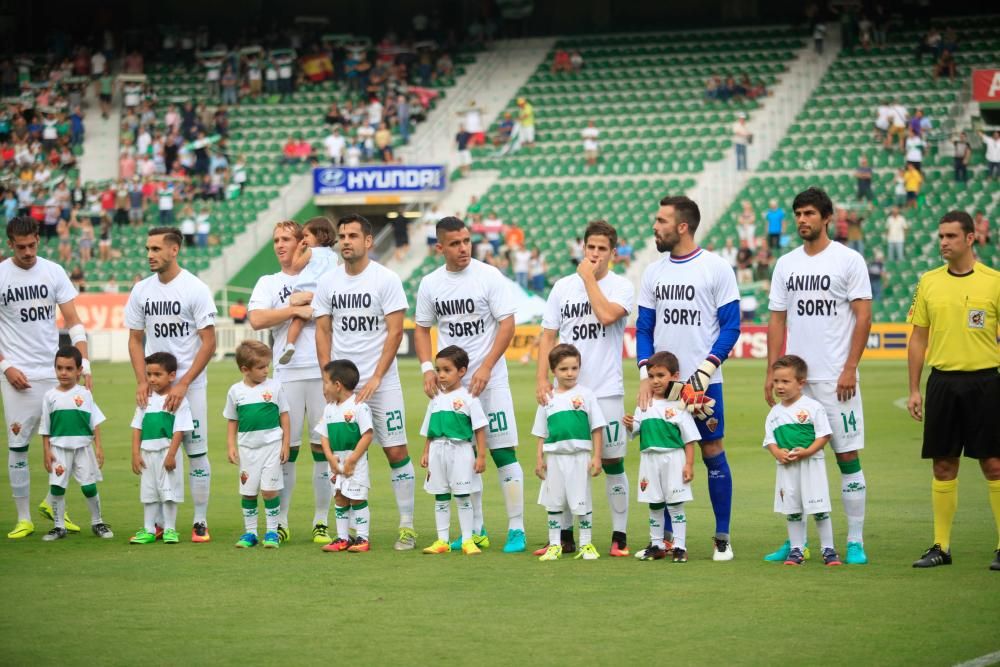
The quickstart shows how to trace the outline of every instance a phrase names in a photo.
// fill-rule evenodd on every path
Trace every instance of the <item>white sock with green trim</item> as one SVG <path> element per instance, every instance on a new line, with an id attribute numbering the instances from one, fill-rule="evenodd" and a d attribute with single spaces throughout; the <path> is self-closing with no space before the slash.
<path id="1" fill-rule="evenodd" d="M 351 523 L 355 529 L 356 537 L 368 540 L 370 531 L 370 509 L 368 503 L 365 502 L 360 505 L 350 507 Z"/>
<path id="2" fill-rule="evenodd" d="M 592 512 L 589 512 L 578 516 L 580 531 L 580 545 L 581 547 L 592 543 Z"/>
<path id="3" fill-rule="evenodd" d="M 515 462 L 496 469 L 505 503 L 508 519 L 508 530 L 524 530 L 523 513 L 524 509 L 523 486 L 523 470 L 519 462 Z"/>
<path id="4" fill-rule="evenodd" d="M 415 469 L 408 455 L 401 466 L 393 467 L 390 463 L 390 479 L 400 517 L 399 522 L 399 528 L 413 528 L 413 518 L 415 499 Z"/>
<path id="5" fill-rule="evenodd" d="M 272 498 L 264 499 L 265 513 L 265 529 L 267 533 L 276 533 L 279 522 L 281 497 L 280 499 L 280 494 Z"/>
<path id="6" fill-rule="evenodd" d="M 806 525 L 802 518 L 802 514 L 795 514 L 791 515 L 787 515 L 787 527 L 789 538 L 790 548 L 803 550 L 806 539 Z"/>
<path id="7" fill-rule="evenodd" d="M 668 504 L 667 507 L 673 528 L 673 543 L 676 550 L 677 548 L 686 550 L 686 517 L 684 509 L 684 503 L 678 503 L 676 504 Z"/>
<path id="8" fill-rule="evenodd" d="M 649 513 L 650 540 L 651 546 L 657 546 L 661 548 L 665 548 L 664 539 L 663 512 L 663 508 L 654 509 L 650 506 Z"/>
<path id="9" fill-rule="evenodd" d="M 482 535 L 484 531 L 484 517 L 483 512 L 482 491 L 477 492 L 472 492 L 469 497 L 472 506 L 473 514 L 473 532 L 477 534 Z"/>
<path id="10" fill-rule="evenodd" d="M 289 513 L 293 492 L 296 485 L 297 477 L 296 461 L 288 461 L 282 465 L 283 487 L 280 492 L 281 502 L 281 507 L 279 515 L 279 526 L 289 527 Z"/>
<path id="11" fill-rule="evenodd" d="M 211 466 L 207 454 L 189 459 L 190 469 L 189 473 L 191 497 L 194 510 L 193 515 L 193 523 L 207 523 L 207 509 L 209 501 L 211 478 Z"/>
<path id="12" fill-rule="evenodd" d="M 321 461 L 314 461 L 313 466 L 313 478 L 314 498 L 315 499 L 313 525 L 319 524 L 328 525 L 329 519 L 329 509 L 333 493 L 333 486 L 330 481 L 330 469 L 329 464 L 325 459 Z"/>
<path id="13" fill-rule="evenodd" d="M 853 473 L 842 474 L 842 499 L 847 521 L 847 541 L 863 543 L 863 530 L 865 518 L 866 500 L 866 483 L 864 473 L 861 469 Z"/>
<path id="14" fill-rule="evenodd" d="M 474 515 L 472 505 L 469 496 L 455 498 L 460 529 L 463 542 L 472 538 L 473 526 L 473 519 Z"/>
<path id="15" fill-rule="evenodd" d="M 252 499 L 245 497 L 241 499 L 241 505 L 244 522 L 244 529 L 246 533 L 258 535 L 258 502 L 256 498 Z"/>
<path id="16" fill-rule="evenodd" d="M 627 533 L 628 525 L 629 483 L 626 473 L 606 474 L 606 493 L 611 511 L 612 529 L 615 532 Z"/>
<path id="17" fill-rule="evenodd" d="M 834 549 L 834 541 L 832 521 L 829 513 L 818 513 L 814 517 L 821 544 L 821 548 L 826 549 Z"/>
<path id="18" fill-rule="evenodd" d="M 349 538 L 350 518 L 350 509 L 348 505 L 343 506 L 335 505 L 334 509 L 337 535 L 338 539 L 346 540 Z"/>
<path id="19" fill-rule="evenodd" d="M 451 500 L 435 500 L 435 522 L 438 540 L 447 542 L 449 539 L 450 517 L 450 511 Z"/>
<path id="20" fill-rule="evenodd" d="M 65 523 L 64 519 L 65 513 L 65 495 L 54 495 L 50 493 L 51 500 L 50 505 L 52 509 L 54 520 L 54 526 L 57 528 L 65 528 Z"/>

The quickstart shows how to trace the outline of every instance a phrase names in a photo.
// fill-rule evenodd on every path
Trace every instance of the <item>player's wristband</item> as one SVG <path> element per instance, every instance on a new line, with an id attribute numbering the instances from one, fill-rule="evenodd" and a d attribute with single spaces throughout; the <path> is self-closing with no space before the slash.
<path id="1" fill-rule="evenodd" d="M 8 359 L 0 360 L 0 373 L 4 373 L 10 368 L 14 366 Z"/>
<path id="2" fill-rule="evenodd" d="M 434 364 L 430 361 L 425 361 L 421 363 L 420 369 L 422 373 L 430 372 L 434 372 Z"/>
<path id="3" fill-rule="evenodd" d="M 644 380 L 648 379 L 648 371 L 647 367 L 644 365 L 639 368 L 639 374 L 640 380 Z"/>
<path id="4" fill-rule="evenodd" d="M 68 333 L 72 344 L 75 345 L 80 342 L 87 343 L 87 337 L 85 327 L 81 324 L 76 324 L 69 328 Z"/>
<path id="5" fill-rule="evenodd" d="M 82 369 L 82 375 L 92 375 L 90 360 L 86 358 L 84 358 L 81 365 Z"/>

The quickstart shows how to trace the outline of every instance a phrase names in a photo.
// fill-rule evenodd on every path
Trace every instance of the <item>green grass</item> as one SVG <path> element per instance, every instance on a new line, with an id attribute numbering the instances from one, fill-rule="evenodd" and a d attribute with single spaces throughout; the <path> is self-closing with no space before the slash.
<path id="1" fill-rule="evenodd" d="M 727 362 L 727 448 L 736 483 L 732 536 L 737 560 L 726 564 L 709 561 L 713 523 L 702 464 L 696 463 L 695 498 L 688 511 L 690 562 L 685 565 L 617 559 L 539 563 L 527 555 L 501 554 L 505 516 L 491 462 L 486 473 L 486 522 L 496 545 L 477 559 L 392 552 L 397 516 L 383 455 L 372 453 L 372 553 L 324 554 L 308 540 L 312 512 L 311 459 L 301 456 L 292 519 L 292 541 L 276 551 L 233 549 L 241 528 L 236 469 L 225 461 L 222 407 L 226 388 L 239 377 L 231 361 L 210 367 L 210 455 L 214 466 L 212 502 L 209 515 L 214 543 L 194 546 L 183 531 L 181 545 L 128 546 L 127 537 L 142 524 L 137 479 L 129 470 L 128 442 L 133 392 L 131 369 L 125 365 L 95 365 L 97 400 L 108 417 L 104 430 L 107 461 L 100 491 L 117 538 L 106 544 L 86 532 L 52 545 L 39 540 L 51 524 L 38 518 L 35 535 L 20 541 L 0 539 L 0 566 L 7 609 L 0 616 L 4 664 L 37 664 L 57 659 L 68 664 L 246 663 L 251 660 L 300 664 L 328 660 L 421 662 L 444 660 L 487 662 L 584 663 L 648 660 L 680 664 L 949 664 L 998 650 L 999 573 L 986 570 L 997 540 L 980 471 L 971 461 L 964 462 L 961 502 L 953 534 L 955 565 L 926 572 L 909 565 L 931 542 L 930 465 L 919 458 L 921 428 L 893 403 L 905 394 L 905 366 L 899 362 L 868 362 L 863 368 L 868 447 L 863 456 L 870 494 L 866 541 L 872 563 L 866 567 L 823 568 L 815 559 L 799 570 L 761 561 L 761 556 L 785 540 L 783 521 L 771 512 L 775 464 L 760 446 L 766 407 L 761 397 L 762 365 L 758 362 Z M 510 366 L 526 473 L 526 517 L 529 546 L 543 541 L 545 512 L 533 502 L 538 494 L 528 433 L 533 415 L 533 367 Z M 426 403 L 418 387 L 415 362 L 400 363 L 406 387 L 411 454 L 419 460 L 418 429 Z M 606 553 L 610 532 L 603 478 L 594 481 L 596 541 Z M 418 487 L 416 520 L 422 546 L 433 540 L 432 499 Z M 629 536 L 633 549 L 647 543 L 646 508 L 632 501 Z M 839 476 L 829 456 L 837 545 L 844 550 L 845 523 L 837 489 Z M 32 446 L 33 505 L 41 500 L 46 484 L 38 440 Z M 74 482 L 67 496 L 72 517 L 85 523 L 86 507 Z M 15 518 L 4 478 L 0 521 L 7 531 Z M 634 489 L 638 459 L 634 444 L 626 465 Z M 180 512 L 179 526 L 189 525 L 190 497 Z"/>

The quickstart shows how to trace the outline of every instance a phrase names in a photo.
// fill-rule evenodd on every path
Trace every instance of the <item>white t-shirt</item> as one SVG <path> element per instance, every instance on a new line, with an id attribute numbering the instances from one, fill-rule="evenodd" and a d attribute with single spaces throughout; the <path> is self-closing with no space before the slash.
<path id="1" fill-rule="evenodd" d="M 207 213 L 201 213 L 196 216 L 196 227 L 197 233 L 206 235 L 210 233 L 211 227 L 210 215 Z"/>
<path id="2" fill-rule="evenodd" d="M 341 453 L 354 450 L 363 435 L 373 429 L 371 410 L 367 403 L 357 404 L 353 394 L 341 403 L 328 403 L 324 409 L 323 415 L 313 432 L 317 437 L 327 437 L 331 451 L 339 454 L 342 462 L 344 457 Z"/>
<path id="3" fill-rule="evenodd" d="M 105 417 L 94 401 L 91 392 L 79 385 L 66 392 L 59 387 L 48 390 L 43 398 L 42 411 L 39 427 L 39 435 L 49 435 L 51 445 L 69 449 L 77 449 L 90 446 L 94 439 L 94 429 L 105 421 Z"/>
<path id="4" fill-rule="evenodd" d="M 367 109 L 368 121 L 370 125 L 377 125 L 382 122 L 383 110 L 383 105 L 375 99 L 369 104 Z"/>
<path id="5" fill-rule="evenodd" d="M 480 110 L 476 107 L 465 112 L 464 119 L 464 129 L 471 134 L 475 134 L 483 131 L 482 116 Z"/>
<path id="6" fill-rule="evenodd" d="M 189 402 L 187 398 L 182 399 L 181 404 L 174 413 L 167 412 L 164 408 L 166 396 L 154 392 L 150 395 L 145 409 L 137 407 L 131 424 L 132 429 L 137 429 L 142 432 L 140 448 L 149 451 L 165 450 L 169 448 L 173 435 L 178 432 L 186 433 L 194 431 L 193 418 Z"/>
<path id="7" fill-rule="evenodd" d="M 986 147 L 985 157 L 988 162 L 1000 162 L 1000 140 L 997 140 L 991 137 L 983 137 L 983 140 Z"/>
<path id="8" fill-rule="evenodd" d="M 158 199 L 158 208 L 160 211 L 173 210 L 174 206 L 173 194 L 169 189 L 165 189 L 160 192 Z"/>
<path id="9" fill-rule="evenodd" d="M 344 264 L 324 275 L 313 300 L 313 306 L 317 316 L 332 316 L 333 359 L 349 359 L 355 363 L 360 372 L 360 385 L 366 384 L 373 376 L 387 337 L 385 315 L 408 309 L 408 303 L 398 274 L 371 260 L 367 267 L 357 276 L 348 275 Z M 382 380 L 382 388 L 393 388 L 401 386 L 395 357 Z"/>
<path id="10" fill-rule="evenodd" d="M 583 140 L 583 149 L 586 151 L 594 151 L 598 150 L 598 144 L 599 130 L 595 127 L 587 127 L 581 133 Z"/>
<path id="11" fill-rule="evenodd" d="M 31 268 L 26 270 L 17 267 L 12 258 L 0 263 L 0 353 L 30 380 L 55 379 L 54 356 L 59 346 L 59 332 L 56 326 L 57 307 L 76 298 L 77 293 L 63 268 L 54 262 L 39 257 Z"/>
<path id="12" fill-rule="evenodd" d="M 145 352 L 147 356 L 155 352 L 169 352 L 176 357 L 178 364 L 177 379 L 182 378 L 188 372 L 201 345 L 199 330 L 215 325 L 216 307 L 209 289 L 205 283 L 183 268 L 178 275 L 168 283 L 162 283 L 158 274 L 147 277 L 133 287 L 126 304 L 124 318 L 126 327 L 133 330 L 142 330 L 146 333 Z M 207 381 L 207 374 L 204 369 L 191 383 L 191 387 L 202 387 Z"/>
<path id="13" fill-rule="evenodd" d="M 514 251 L 512 254 L 513 261 L 512 266 L 514 273 L 522 273 L 526 274 L 529 272 L 531 261 L 531 251 L 524 248 Z"/>
<path id="14" fill-rule="evenodd" d="M 601 325 L 592 309 L 582 278 L 575 274 L 560 279 L 553 285 L 547 300 L 542 320 L 543 329 L 556 330 L 558 334 L 559 342 L 572 344 L 580 351 L 582 359 L 578 381 L 588 387 L 593 387 L 597 397 L 624 396 L 622 355 L 625 324 L 635 305 L 635 291 L 631 281 L 610 271 L 597 285 L 610 302 L 624 308 L 626 315 L 609 326 Z"/>
<path id="15" fill-rule="evenodd" d="M 94 75 L 99 75 L 104 73 L 106 66 L 106 58 L 102 53 L 98 51 L 91 58 L 91 73 Z"/>
<path id="16" fill-rule="evenodd" d="M 275 364 L 275 377 L 282 382 L 321 378 L 321 370 L 318 365 L 315 341 L 315 325 L 313 320 L 307 320 L 299 336 L 295 354 L 288 364 Z M 247 305 L 248 311 L 283 308 L 288 305 L 287 300 L 292 293 L 293 285 L 297 277 L 281 272 L 259 277 Z M 271 328 L 275 350 L 283 350 L 287 341 L 287 335 L 291 320 L 287 320 Z"/>
<path id="17" fill-rule="evenodd" d="M 282 442 L 283 436 L 280 421 L 280 414 L 289 412 L 289 407 L 280 383 L 276 380 L 268 378 L 264 382 L 251 387 L 242 380 L 232 385 L 227 394 L 223 415 L 228 420 L 236 420 L 238 424 L 237 444 L 241 447 L 261 447 Z"/>
<path id="18" fill-rule="evenodd" d="M 643 272 L 638 300 L 639 307 L 655 309 L 654 347 L 655 351 L 670 351 L 678 357 L 681 378 L 689 377 L 707 357 L 721 330 L 717 312 L 720 307 L 741 299 L 733 269 L 718 255 L 699 248 L 690 255 L 680 258 L 673 258 L 667 253 Z M 721 366 L 712 376 L 711 383 L 723 382 Z"/>
<path id="19" fill-rule="evenodd" d="M 914 136 L 906 139 L 905 146 L 906 151 L 905 156 L 906 161 L 911 162 L 921 162 L 923 157 L 924 142 L 920 137 Z"/>
<path id="20" fill-rule="evenodd" d="M 532 429 L 532 435 L 543 439 L 543 452 L 548 453 L 573 453 L 583 451 L 591 451 L 593 447 L 592 436 L 593 431 L 607 426 L 607 421 L 593 392 L 585 386 L 579 384 L 565 391 L 557 390 L 546 405 L 538 407 Z"/>
<path id="21" fill-rule="evenodd" d="M 749 143 L 749 137 L 751 136 L 751 132 L 744 122 L 736 121 L 733 126 L 733 140 L 735 144 L 745 145 Z"/>
<path id="22" fill-rule="evenodd" d="M 418 290 L 415 321 L 419 326 L 430 327 L 438 323 L 438 350 L 453 344 L 463 348 L 469 356 L 469 368 L 462 382 L 467 385 L 488 354 L 496 337 L 500 321 L 514 314 L 516 309 L 509 280 L 496 268 L 473 259 L 463 272 L 449 272 L 445 266 L 439 267 L 421 280 Z M 505 357 L 501 356 L 492 370 L 488 387 L 508 387 L 508 372 Z"/>
<path id="23" fill-rule="evenodd" d="M 889 107 L 889 117 L 892 125 L 898 127 L 905 127 L 908 113 L 905 107 L 901 105 L 893 105 Z"/>
<path id="24" fill-rule="evenodd" d="M 472 396 L 465 387 L 461 386 L 451 391 L 438 393 L 429 403 L 420 429 L 420 435 L 431 439 L 433 443 L 456 446 L 475 444 L 475 431 L 488 426 L 488 421 L 480 400 Z"/>
<path id="25" fill-rule="evenodd" d="M 905 231 L 909 228 L 909 224 L 905 218 L 901 215 L 891 215 L 887 218 L 886 225 L 886 238 L 888 242 L 901 242 L 905 241 Z"/>
<path id="26" fill-rule="evenodd" d="M 892 112 L 891 106 L 885 105 L 880 105 L 877 109 L 877 117 L 875 122 L 875 126 L 880 129 L 885 130 L 889 129 L 890 119 Z"/>
<path id="27" fill-rule="evenodd" d="M 636 407 L 634 414 L 633 438 L 640 437 L 640 451 L 666 451 L 682 448 L 687 444 L 700 441 L 701 436 L 694 419 L 681 401 L 669 401 L 663 398 L 654 398 L 646 410 Z"/>
<path id="28" fill-rule="evenodd" d="M 348 166 L 359 166 L 362 152 L 359 146 L 355 144 L 351 144 L 346 150 L 345 165 Z"/>
<path id="29" fill-rule="evenodd" d="M 190 216 L 186 216 L 181 220 L 179 229 L 184 236 L 193 236 L 197 230 L 197 226 L 194 218 Z"/>
<path id="30" fill-rule="evenodd" d="M 343 136 L 331 134 L 324 139 L 324 144 L 328 158 L 335 160 L 339 160 L 343 155 L 346 146 L 346 142 Z"/>
<path id="31" fill-rule="evenodd" d="M 785 407 L 780 401 L 772 407 L 765 421 L 765 436 L 762 447 L 766 447 L 770 444 L 775 444 L 784 449 L 805 448 L 809 446 L 818 438 L 832 434 L 832 430 L 825 410 L 821 404 L 808 396 L 802 395 L 795 403 Z M 825 448 L 821 448 L 811 458 L 823 461 Z"/>
<path id="32" fill-rule="evenodd" d="M 866 263 L 860 254 L 839 243 L 832 242 L 818 255 L 808 256 L 801 246 L 779 258 L 773 272 L 768 305 L 770 311 L 786 311 L 787 340 L 786 353 L 798 355 L 808 364 L 808 381 L 837 381 L 849 354 L 850 340 L 857 320 L 849 302 L 860 299 L 871 300 L 872 294 Z"/>

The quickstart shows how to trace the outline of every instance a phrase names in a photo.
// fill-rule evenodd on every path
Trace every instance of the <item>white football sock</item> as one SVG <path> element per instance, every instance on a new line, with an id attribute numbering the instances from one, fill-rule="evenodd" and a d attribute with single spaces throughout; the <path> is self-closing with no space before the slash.
<path id="1" fill-rule="evenodd" d="M 524 530 L 523 515 L 524 504 L 523 493 L 523 470 L 519 462 L 515 462 L 498 468 L 497 472 L 507 512 L 509 530 Z"/>
<path id="2" fill-rule="evenodd" d="M 289 527 L 289 510 L 294 489 L 296 484 L 297 474 L 296 462 L 291 461 L 282 464 L 283 487 L 280 492 L 281 502 L 281 509 L 279 515 L 279 525 Z"/>
<path id="3" fill-rule="evenodd" d="M 866 504 L 866 485 L 864 472 L 860 470 L 854 473 L 843 474 L 841 478 L 842 484 L 842 499 L 847 519 L 847 541 L 863 543 L 863 532 Z"/>
<path id="4" fill-rule="evenodd" d="M 831 519 L 829 513 L 822 513 L 814 515 L 815 521 L 820 540 L 822 549 L 833 549 L 834 545 L 833 528 Z"/>
<path id="5" fill-rule="evenodd" d="M 673 529 L 673 542 L 675 549 L 682 549 L 686 550 L 686 515 L 684 509 L 684 503 L 667 504 L 667 509 L 670 516 Z"/>
<path id="6" fill-rule="evenodd" d="M 460 529 L 463 542 L 472 538 L 473 526 L 473 511 L 472 504 L 468 496 L 455 498 Z"/>
<path id="7" fill-rule="evenodd" d="M 211 473 L 211 466 L 207 454 L 188 459 L 191 468 L 189 473 L 191 494 L 194 510 L 193 523 L 207 523 L 207 509 L 210 495 Z"/>
<path id="8" fill-rule="evenodd" d="M 606 492 L 611 512 L 612 528 L 614 532 L 626 533 L 628 525 L 629 483 L 626 473 L 610 474 L 605 476 L 606 484 Z"/>
<path id="9" fill-rule="evenodd" d="M 411 460 L 407 456 L 404 465 L 394 468 L 390 467 L 390 479 L 400 517 L 399 522 L 399 528 L 413 528 L 413 521 L 415 485 L 415 471 Z"/>
<path id="10" fill-rule="evenodd" d="M 438 540 L 449 542 L 450 514 L 450 509 L 451 501 L 449 497 L 449 500 L 435 500 L 435 522 Z"/>
<path id="11" fill-rule="evenodd" d="M 790 545 L 790 548 L 803 550 L 806 539 L 806 525 L 802 518 L 802 514 L 787 515 L 787 527 Z"/>
<path id="12" fill-rule="evenodd" d="M 328 525 L 329 508 L 333 494 L 333 486 L 330 480 L 330 467 L 328 462 L 324 459 L 320 461 L 314 461 L 313 466 L 313 477 L 314 499 L 315 500 L 314 511 L 313 525 L 321 524 Z"/>

